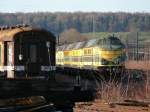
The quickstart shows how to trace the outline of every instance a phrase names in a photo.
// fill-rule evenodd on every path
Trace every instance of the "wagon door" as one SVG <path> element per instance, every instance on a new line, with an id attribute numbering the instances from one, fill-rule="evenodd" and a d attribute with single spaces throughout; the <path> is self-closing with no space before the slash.
<path id="1" fill-rule="evenodd" d="M 26 43 L 25 47 L 26 45 L 26 55 L 27 55 L 26 59 L 26 63 L 25 63 L 27 75 L 34 76 L 40 75 L 40 43 Z"/>

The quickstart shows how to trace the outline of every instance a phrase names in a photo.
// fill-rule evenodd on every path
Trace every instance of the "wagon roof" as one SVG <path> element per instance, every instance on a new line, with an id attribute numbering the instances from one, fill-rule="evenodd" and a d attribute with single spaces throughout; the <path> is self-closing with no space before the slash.
<path id="1" fill-rule="evenodd" d="M 23 32 L 30 31 L 41 31 L 49 33 L 52 35 L 51 33 L 43 29 L 38 29 L 34 28 L 27 26 L 29 27 L 21 27 L 9 28 L 4 30 L 0 30 L 0 41 L 13 41 L 14 38 L 16 34 Z"/>

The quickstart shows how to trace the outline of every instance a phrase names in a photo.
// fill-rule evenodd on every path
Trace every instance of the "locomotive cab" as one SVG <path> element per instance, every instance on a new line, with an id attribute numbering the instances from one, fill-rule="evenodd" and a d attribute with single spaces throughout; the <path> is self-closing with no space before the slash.
<path id="1" fill-rule="evenodd" d="M 20 77 L 31 78 L 44 78 L 50 76 L 55 70 L 55 38 L 51 33 L 41 29 L 34 29 L 27 27 L 19 27 L 21 28 L 16 28 L 11 30 L 9 29 L 6 34 L 6 31 L 1 32 L 1 34 L 2 34 L 0 38 L 1 40 L 1 47 L 2 45 L 1 54 L 1 61 L 2 59 L 1 66 L 1 76 L 4 76 L 8 78 L 16 78 Z M 7 38 L 2 36 L 5 34 L 6 36 L 7 34 Z"/>

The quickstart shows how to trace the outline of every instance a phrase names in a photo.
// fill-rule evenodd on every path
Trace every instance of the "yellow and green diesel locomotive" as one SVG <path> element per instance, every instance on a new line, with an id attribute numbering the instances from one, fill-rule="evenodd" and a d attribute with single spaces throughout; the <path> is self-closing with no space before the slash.
<path id="1" fill-rule="evenodd" d="M 126 58 L 125 47 L 125 46 L 121 41 L 121 40 L 116 37 L 112 36 L 109 36 L 109 37 L 93 39 L 91 40 L 81 42 L 77 42 L 70 44 L 59 46 L 57 47 L 56 58 L 56 62 L 57 66 L 62 67 L 76 68 L 80 69 L 84 69 L 101 70 L 107 70 L 110 68 L 114 69 L 117 68 L 124 67 L 124 63 Z"/>

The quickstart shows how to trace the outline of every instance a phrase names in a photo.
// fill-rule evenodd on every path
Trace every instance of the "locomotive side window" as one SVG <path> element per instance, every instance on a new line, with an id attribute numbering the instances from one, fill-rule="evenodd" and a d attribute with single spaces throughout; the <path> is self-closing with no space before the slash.
<path id="1" fill-rule="evenodd" d="M 37 62 L 37 46 L 35 44 L 31 44 L 33 45 L 30 45 L 30 62 L 34 63 Z"/>

